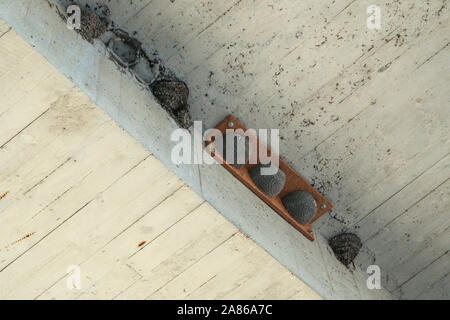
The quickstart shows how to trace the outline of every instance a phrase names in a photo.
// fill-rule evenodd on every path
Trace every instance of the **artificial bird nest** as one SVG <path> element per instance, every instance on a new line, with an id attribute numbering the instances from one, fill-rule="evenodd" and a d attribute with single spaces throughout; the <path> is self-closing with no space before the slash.
<path id="1" fill-rule="evenodd" d="M 283 197 L 282 202 L 286 209 L 294 220 L 295 220 L 302 225 L 307 225 L 314 217 L 316 213 L 317 209 L 317 204 L 315 200 L 311 194 L 305 191 L 295 191 Z"/>
<path id="2" fill-rule="evenodd" d="M 259 164 L 252 168 L 249 172 L 251 178 L 255 184 L 264 194 L 270 198 L 276 197 L 283 189 L 286 182 L 286 176 L 284 172 L 279 169 L 275 174 L 271 175 L 263 175 L 261 169 L 270 167 L 271 163 L 266 164 Z"/>
<path id="3" fill-rule="evenodd" d="M 329 242 L 329 244 L 333 251 L 337 259 L 346 266 L 353 262 L 362 247 L 362 243 L 360 239 L 357 235 L 350 233 L 342 233 L 332 238 Z"/>

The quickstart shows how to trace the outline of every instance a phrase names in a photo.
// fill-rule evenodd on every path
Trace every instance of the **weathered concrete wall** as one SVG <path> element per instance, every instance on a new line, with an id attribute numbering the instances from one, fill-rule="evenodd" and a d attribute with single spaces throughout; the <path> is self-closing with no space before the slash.
<path id="1" fill-rule="evenodd" d="M 102 0 L 79 0 L 83 3 L 108 3 L 115 21 L 131 30 L 149 49 L 156 48 L 163 59 L 191 88 L 190 100 L 193 116 L 211 126 L 230 112 L 248 126 L 255 128 L 279 128 L 281 136 L 280 149 L 284 159 L 333 203 L 334 209 L 315 223 L 315 229 L 328 239 L 343 231 L 350 231 L 359 235 L 365 244 L 355 263 L 362 265 L 376 264 L 381 267 L 385 287 L 406 297 L 419 296 L 429 286 L 441 287 L 440 281 L 448 275 L 448 271 L 436 274 L 435 270 L 450 270 L 449 254 L 450 222 L 448 218 L 450 165 L 450 141 L 448 137 L 450 123 L 449 58 L 449 0 L 418 1 L 414 0 L 341 0 L 331 1 L 301 0 L 166 1 L 162 0 L 146 0 L 130 3 Z M 380 7 L 381 28 L 377 31 L 367 28 L 367 9 L 371 4 Z"/>
<path id="2" fill-rule="evenodd" d="M 220 166 L 216 165 L 174 165 L 170 158 L 171 148 L 170 135 L 177 125 L 159 105 L 149 91 L 143 90 L 126 74 L 120 72 L 114 63 L 106 57 L 104 46 L 96 42 L 94 46 L 85 41 L 76 33 L 67 29 L 63 22 L 46 0 L 0 0 L 0 16 L 30 43 L 38 49 L 47 59 L 86 93 L 90 98 L 168 167 L 185 181 L 220 212 L 324 298 L 333 299 L 351 298 L 352 299 L 391 298 L 390 294 L 383 290 L 368 290 L 365 283 L 366 276 L 358 270 L 351 272 L 337 261 L 323 237 L 316 233 L 316 242 L 310 242 L 275 213 L 271 209 Z"/>

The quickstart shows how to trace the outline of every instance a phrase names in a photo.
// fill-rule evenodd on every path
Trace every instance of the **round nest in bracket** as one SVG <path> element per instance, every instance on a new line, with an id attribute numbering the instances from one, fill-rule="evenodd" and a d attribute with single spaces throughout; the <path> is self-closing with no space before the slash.
<path id="1" fill-rule="evenodd" d="M 284 172 L 279 168 L 276 173 L 271 175 L 263 175 L 261 169 L 264 168 L 270 168 L 271 164 L 262 165 L 264 164 L 258 164 L 249 171 L 250 176 L 253 181 L 258 188 L 267 196 L 271 198 L 276 197 L 283 189 L 286 182 L 286 176 Z"/>
<path id="2" fill-rule="evenodd" d="M 293 219 L 302 225 L 307 225 L 314 217 L 316 213 L 317 209 L 317 204 L 315 200 L 311 194 L 305 191 L 295 191 L 283 197 L 282 202 L 286 209 Z"/>
<path id="3" fill-rule="evenodd" d="M 337 259 L 346 266 L 353 262 L 362 247 L 362 243 L 360 239 L 357 235 L 350 233 L 342 233 L 332 238 L 329 242 L 329 244 L 333 251 Z"/>
<path id="4" fill-rule="evenodd" d="M 226 162 L 235 168 L 239 169 L 243 168 L 250 158 L 251 152 L 251 146 L 250 139 L 246 136 L 240 134 L 234 133 L 228 133 L 223 136 L 223 153 L 222 155 Z M 232 146 L 233 150 L 231 155 L 227 155 L 227 140 L 231 145 L 231 141 L 233 144 Z"/>

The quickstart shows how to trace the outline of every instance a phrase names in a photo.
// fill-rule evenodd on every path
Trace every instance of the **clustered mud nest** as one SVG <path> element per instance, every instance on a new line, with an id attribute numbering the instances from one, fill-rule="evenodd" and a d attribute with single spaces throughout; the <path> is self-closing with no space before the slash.
<path id="1" fill-rule="evenodd" d="M 172 80 L 160 80 L 154 82 L 150 87 L 154 95 L 165 109 L 169 112 L 179 125 L 184 128 L 189 128 L 192 123 L 192 120 L 189 113 L 188 96 L 189 98 L 189 90 L 187 86 L 184 82 L 180 81 Z"/>
<path id="2" fill-rule="evenodd" d="M 102 35 L 107 31 L 107 26 L 105 22 L 96 14 L 88 10 L 82 10 L 81 17 L 81 28 L 77 32 L 87 41 L 93 44 L 94 40 L 98 38 Z"/>
<path id="3" fill-rule="evenodd" d="M 141 43 L 122 29 L 114 27 L 114 22 L 109 20 L 110 10 L 105 4 L 100 4 L 91 9 L 87 4 L 81 11 L 81 24 L 80 29 L 74 29 L 87 41 L 93 45 L 95 39 L 101 38 L 103 42 L 106 40 L 102 37 L 105 33 L 112 34 L 113 38 L 105 42 L 109 50 L 111 59 L 119 66 L 122 71 L 128 71 L 135 76 L 139 83 L 152 92 L 155 97 L 161 105 L 169 114 L 180 127 L 187 129 L 192 125 L 192 119 L 189 110 L 188 100 L 189 94 L 189 90 L 187 86 L 184 82 L 179 80 L 168 70 L 164 67 L 159 59 L 150 59 L 142 47 Z M 73 0 L 69 4 L 76 4 Z"/>
<path id="4" fill-rule="evenodd" d="M 353 262 L 362 247 L 362 243 L 360 239 L 357 235 L 350 233 L 342 233 L 332 238 L 329 242 L 329 244 L 333 251 L 337 259 L 346 266 Z"/>
<path id="5" fill-rule="evenodd" d="M 178 110 L 186 107 L 189 94 L 189 90 L 187 86 L 184 82 L 179 81 L 163 80 L 154 82 L 151 86 L 152 92 L 162 105 L 166 107 L 174 110 Z"/>

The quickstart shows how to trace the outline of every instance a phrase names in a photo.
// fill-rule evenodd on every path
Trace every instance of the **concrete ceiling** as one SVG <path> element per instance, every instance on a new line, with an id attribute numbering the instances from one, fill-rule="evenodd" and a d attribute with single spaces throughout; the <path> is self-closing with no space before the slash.
<path id="1" fill-rule="evenodd" d="M 95 1 L 82 2 L 107 4 L 116 23 L 134 33 L 148 51 L 157 50 L 162 60 L 189 85 L 191 112 L 195 120 L 201 119 L 207 127 L 213 127 L 230 112 L 251 128 L 277 128 L 281 130 L 280 154 L 335 205 L 330 215 L 321 219 L 317 228 L 328 238 L 343 230 L 356 231 L 366 246 L 359 258 L 360 265 L 380 264 L 386 288 L 405 298 L 425 297 L 448 287 L 450 264 L 448 250 L 450 242 L 449 187 L 450 165 L 449 122 L 450 116 L 448 2 L 439 0 L 427 1 L 363 1 L 341 0 L 332 2 L 312 1 L 235 0 L 231 1 Z M 373 3 L 381 8 L 381 30 L 368 30 L 366 8 Z"/>
<path id="2" fill-rule="evenodd" d="M 0 18 L 0 178 L 0 299 L 90 300 L 167 299 L 321 299 L 318 295 L 222 216 L 109 117 Z M 80 281 L 69 278 L 76 272 L 75 265 L 80 268 Z"/>
<path id="3" fill-rule="evenodd" d="M 188 1 L 175 0 L 109 1 L 93 1 L 79 0 L 80 5 L 104 3 L 110 8 L 112 20 L 139 40 L 147 52 L 155 52 L 190 88 L 191 113 L 194 120 L 202 120 L 206 128 L 214 126 L 231 112 L 250 128 L 281 129 L 280 155 L 334 204 L 333 212 L 316 223 L 316 229 L 328 239 L 343 230 L 357 233 L 365 243 L 357 262 L 363 269 L 371 263 L 381 266 L 384 286 L 397 296 L 404 298 L 448 297 L 450 281 L 450 256 L 448 252 L 450 241 L 449 189 L 450 163 L 449 122 L 450 118 L 448 4 L 445 0 L 416 1 L 338 0 L 333 2 L 278 0 Z M 373 4 L 381 7 L 381 30 L 369 30 L 366 25 L 368 6 Z"/>

